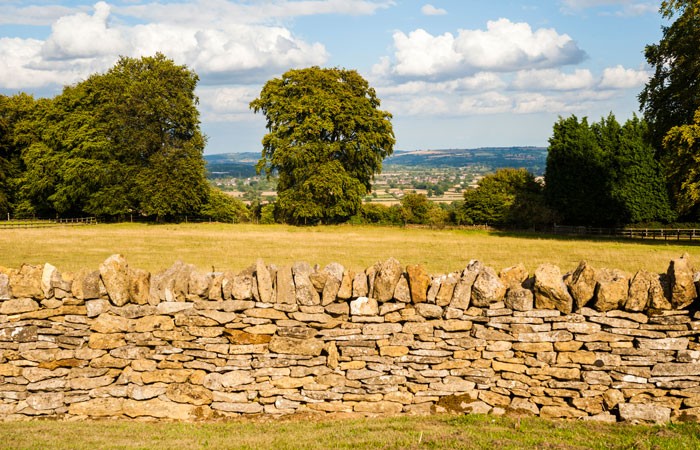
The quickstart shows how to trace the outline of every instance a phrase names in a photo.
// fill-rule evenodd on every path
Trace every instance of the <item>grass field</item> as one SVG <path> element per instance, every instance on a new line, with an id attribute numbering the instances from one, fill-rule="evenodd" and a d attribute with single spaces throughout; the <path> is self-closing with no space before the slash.
<path id="1" fill-rule="evenodd" d="M 36 264 L 50 262 L 63 271 L 97 267 L 110 254 L 122 252 L 133 266 L 155 271 L 168 267 L 178 259 L 205 269 L 242 269 L 260 258 L 279 265 L 303 260 L 324 265 L 335 260 L 352 269 L 361 269 L 392 256 L 407 264 L 424 263 L 432 273 L 460 270 L 472 259 L 479 259 L 498 269 L 522 262 L 532 271 L 542 262 L 556 263 L 564 270 L 572 270 L 580 260 L 586 259 L 596 266 L 633 271 L 642 268 L 658 272 L 666 271 L 669 259 L 688 252 L 700 263 L 700 246 L 673 243 L 578 239 L 497 233 L 483 231 L 341 226 L 299 228 L 283 226 L 200 224 L 163 225 L 119 224 L 73 228 L 0 230 L 0 266 L 17 267 L 24 262 Z M 78 422 L 39 421 L 16 423 L 0 423 L 0 449 L 24 449 L 206 448 L 211 449 L 236 448 L 257 449 L 279 448 L 418 449 L 488 448 L 511 449 L 531 448 L 548 449 L 700 449 L 700 425 L 673 425 L 655 427 L 579 422 L 554 422 L 538 419 L 521 419 L 473 415 L 325 420 L 314 419 L 254 420 L 202 424 L 133 422 L 129 421 Z"/>
<path id="2" fill-rule="evenodd" d="M 177 260 L 194 264 L 203 270 L 243 269 L 261 258 L 267 262 L 279 265 L 302 261 L 323 266 L 331 262 L 338 262 L 351 269 L 361 270 L 392 255 L 403 264 L 424 264 L 432 274 L 462 270 L 471 259 L 478 259 L 498 270 L 522 262 L 533 272 L 538 265 L 545 262 L 557 264 L 563 271 L 573 270 L 581 260 L 587 260 L 596 267 L 616 268 L 632 272 L 641 269 L 665 273 L 670 259 L 688 252 L 700 265 L 700 245 L 658 241 L 632 241 L 605 239 L 586 239 L 491 232 L 474 230 L 435 230 L 420 228 L 353 226 L 294 227 L 279 225 L 250 225 L 202 224 L 150 225 L 126 223 L 78 227 L 60 227 L 44 229 L 9 229 L 0 231 L 0 266 L 18 267 L 23 263 L 39 264 L 49 262 L 64 271 L 73 271 L 83 268 L 95 268 L 111 254 L 118 253 L 125 255 L 131 266 L 156 271 L 169 267 Z"/>
<path id="3" fill-rule="evenodd" d="M 550 449 L 563 450 L 586 449 L 636 449 L 643 450 L 662 449 L 667 450 L 700 448 L 700 426 L 693 424 L 658 426 L 635 426 L 619 424 L 599 424 L 584 422 L 549 421 L 531 418 L 519 420 L 514 418 L 479 415 L 462 416 L 401 417 L 334 420 L 309 420 L 289 419 L 261 421 L 237 421 L 225 423 L 193 424 L 182 423 L 90 422 L 67 423 L 50 421 L 0 424 L 0 448 L 5 449 L 137 449 L 411 449 Z"/>

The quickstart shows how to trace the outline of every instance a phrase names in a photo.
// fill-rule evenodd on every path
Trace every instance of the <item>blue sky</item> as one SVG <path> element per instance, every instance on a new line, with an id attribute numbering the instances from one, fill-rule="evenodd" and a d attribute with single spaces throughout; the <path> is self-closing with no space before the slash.
<path id="1" fill-rule="evenodd" d="M 196 71 L 201 79 L 198 91 L 203 131 L 208 135 L 206 154 L 260 150 L 265 118 L 250 111 L 247 104 L 258 95 L 264 82 L 289 70 L 314 65 L 357 69 L 375 87 L 384 109 L 392 112 L 398 150 L 526 145 L 545 146 L 557 117 L 575 114 L 596 120 L 612 111 L 621 121 L 638 111 L 637 95 L 650 75 L 643 56 L 644 45 L 658 42 L 664 22 L 658 13 L 659 1 L 631 0 L 472 1 L 468 0 L 121 0 L 0 0 L 0 94 L 27 92 L 39 97 L 56 95 L 65 86 L 112 67 L 120 54 L 135 57 L 161 52 Z"/>

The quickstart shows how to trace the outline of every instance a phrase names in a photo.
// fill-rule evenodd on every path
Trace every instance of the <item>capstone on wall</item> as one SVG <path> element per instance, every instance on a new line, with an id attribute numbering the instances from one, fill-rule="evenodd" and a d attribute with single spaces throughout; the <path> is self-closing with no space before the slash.
<path id="1" fill-rule="evenodd" d="M 302 262 L 289 267 L 268 266 L 261 261 L 241 272 L 207 273 L 180 262 L 157 275 L 129 267 L 125 258 L 115 254 L 94 271 L 62 273 L 50 264 L 9 269 L 0 267 L 0 419 L 11 420 L 46 417 L 69 418 L 155 418 L 183 420 L 208 420 L 245 415 L 283 415 L 296 413 L 425 414 L 444 412 L 538 415 L 544 417 L 611 421 L 656 422 L 700 420 L 700 315 L 695 311 L 697 277 L 686 254 L 672 261 L 665 275 L 641 271 L 631 276 L 617 270 L 595 269 L 583 261 L 572 273 L 562 274 L 558 266 L 541 265 L 531 277 L 522 264 L 498 272 L 474 260 L 461 272 L 432 276 L 420 265 L 403 266 L 393 258 L 355 274 L 335 262 L 321 269 Z"/>

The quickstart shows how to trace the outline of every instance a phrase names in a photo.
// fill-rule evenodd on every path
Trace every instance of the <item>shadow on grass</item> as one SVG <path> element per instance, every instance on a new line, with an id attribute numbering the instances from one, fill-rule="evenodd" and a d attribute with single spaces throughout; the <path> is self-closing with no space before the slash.
<path id="1" fill-rule="evenodd" d="M 506 237 L 520 239 L 533 239 L 572 242 L 620 243 L 653 246 L 676 245 L 698 247 L 700 246 L 700 239 L 696 240 L 677 239 L 669 237 L 668 239 L 650 239 L 629 238 L 618 236 L 588 235 L 579 234 L 575 235 L 567 234 L 542 233 L 534 231 L 494 230 L 485 231 L 489 236 L 498 237 Z"/>

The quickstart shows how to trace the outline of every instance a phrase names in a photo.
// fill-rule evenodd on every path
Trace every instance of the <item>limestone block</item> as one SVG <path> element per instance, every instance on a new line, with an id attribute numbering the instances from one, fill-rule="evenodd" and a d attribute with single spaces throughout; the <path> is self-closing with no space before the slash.
<path id="1" fill-rule="evenodd" d="M 166 390 L 166 396 L 172 401 L 178 403 L 185 403 L 195 405 L 208 405 L 212 403 L 213 399 L 213 395 L 211 391 L 202 386 L 199 386 L 187 383 L 171 383 Z"/>
<path id="2" fill-rule="evenodd" d="M 321 340 L 310 338 L 304 339 L 300 339 L 275 335 L 272 338 L 269 344 L 269 348 L 270 352 L 285 354 L 303 355 L 312 356 L 319 356 L 324 348 L 324 344 Z"/>
<path id="3" fill-rule="evenodd" d="M 670 284 L 671 296 L 671 302 L 674 309 L 682 309 L 690 305 L 697 297 L 697 292 L 694 281 L 694 270 L 691 265 L 690 257 L 687 253 L 682 256 L 671 260 L 667 273 Z"/>
<path id="4" fill-rule="evenodd" d="M 45 296 L 42 287 L 43 266 L 36 266 L 23 264 L 18 271 L 11 271 L 9 277 L 10 291 L 13 297 L 18 298 L 26 298 L 41 299 Z"/>
<path id="5" fill-rule="evenodd" d="M 261 302 L 268 303 L 273 302 L 273 287 L 272 276 L 268 268 L 261 259 L 257 259 L 255 266 L 255 274 L 258 293 Z"/>
<path id="6" fill-rule="evenodd" d="M 659 424 L 663 424 L 670 421 L 671 413 L 671 409 L 654 404 L 620 403 L 618 406 L 620 419 L 624 421 L 636 423 L 639 422 L 645 422 Z"/>
<path id="7" fill-rule="evenodd" d="M 513 287 L 508 290 L 504 300 L 506 307 L 515 311 L 529 311 L 533 309 L 534 303 L 534 295 L 531 290 L 518 287 Z"/>
<path id="8" fill-rule="evenodd" d="M 299 305 L 308 306 L 320 305 L 321 299 L 318 292 L 311 282 L 310 276 L 312 272 L 312 268 L 308 263 L 302 262 L 297 262 L 292 267 L 293 278 L 295 286 L 296 301 Z"/>
<path id="9" fill-rule="evenodd" d="M 426 301 L 427 297 L 427 292 L 431 282 L 431 279 L 426 268 L 421 265 L 408 265 L 406 269 L 411 295 L 411 299 L 413 303 L 421 303 Z"/>
<path id="10" fill-rule="evenodd" d="M 597 271 L 586 261 L 581 261 L 578 266 L 572 274 L 567 280 L 568 287 L 575 303 L 575 309 L 579 310 L 587 305 L 594 298 L 596 287 L 596 279 Z"/>
<path id="11" fill-rule="evenodd" d="M 0 303 L 0 314 L 9 315 L 17 314 L 35 311 L 39 310 L 39 304 L 35 301 L 29 298 L 15 298 L 13 299 L 4 301 Z"/>
<path id="12" fill-rule="evenodd" d="M 437 306 L 444 307 L 450 305 L 452 300 L 455 288 L 459 279 L 454 273 L 450 273 L 441 281 L 440 286 L 435 298 L 435 302 Z"/>
<path id="13" fill-rule="evenodd" d="M 367 316 L 377 316 L 379 309 L 377 301 L 375 299 L 366 297 L 360 297 L 350 302 L 350 315 Z"/>
<path id="14" fill-rule="evenodd" d="M 110 301 L 116 306 L 122 306 L 129 302 L 129 271 L 127 262 L 125 257 L 121 255 L 112 255 L 105 260 L 100 266 L 100 275 L 108 294 Z"/>
<path id="15" fill-rule="evenodd" d="M 596 310 L 604 312 L 619 309 L 624 305 L 627 300 L 629 293 L 629 281 L 626 275 L 620 270 L 600 269 L 596 275 L 597 286 L 595 298 L 593 306 Z"/>
<path id="16" fill-rule="evenodd" d="M 382 263 L 375 277 L 373 293 L 372 297 L 377 299 L 378 302 L 386 302 L 392 300 L 396 287 L 403 271 L 401 264 L 394 258 L 390 258 L 383 263 Z"/>
<path id="17" fill-rule="evenodd" d="M 560 270 L 557 266 L 550 264 L 542 264 L 537 269 L 535 273 L 535 283 L 534 287 L 535 299 L 535 306 L 539 309 L 556 309 L 565 314 L 571 314 L 573 307 L 573 299 L 569 293 L 567 287 L 564 282 Z"/>
<path id="18" fill-rule="evenodd" d="M 322 270 L 326 275 L 326 282 L 323 288 L 321 298 L 321 305 L 326 306 L 336 301 L 341 285 L 345 271 L 342 265 L 338 263 L 330 263 Z"/>

